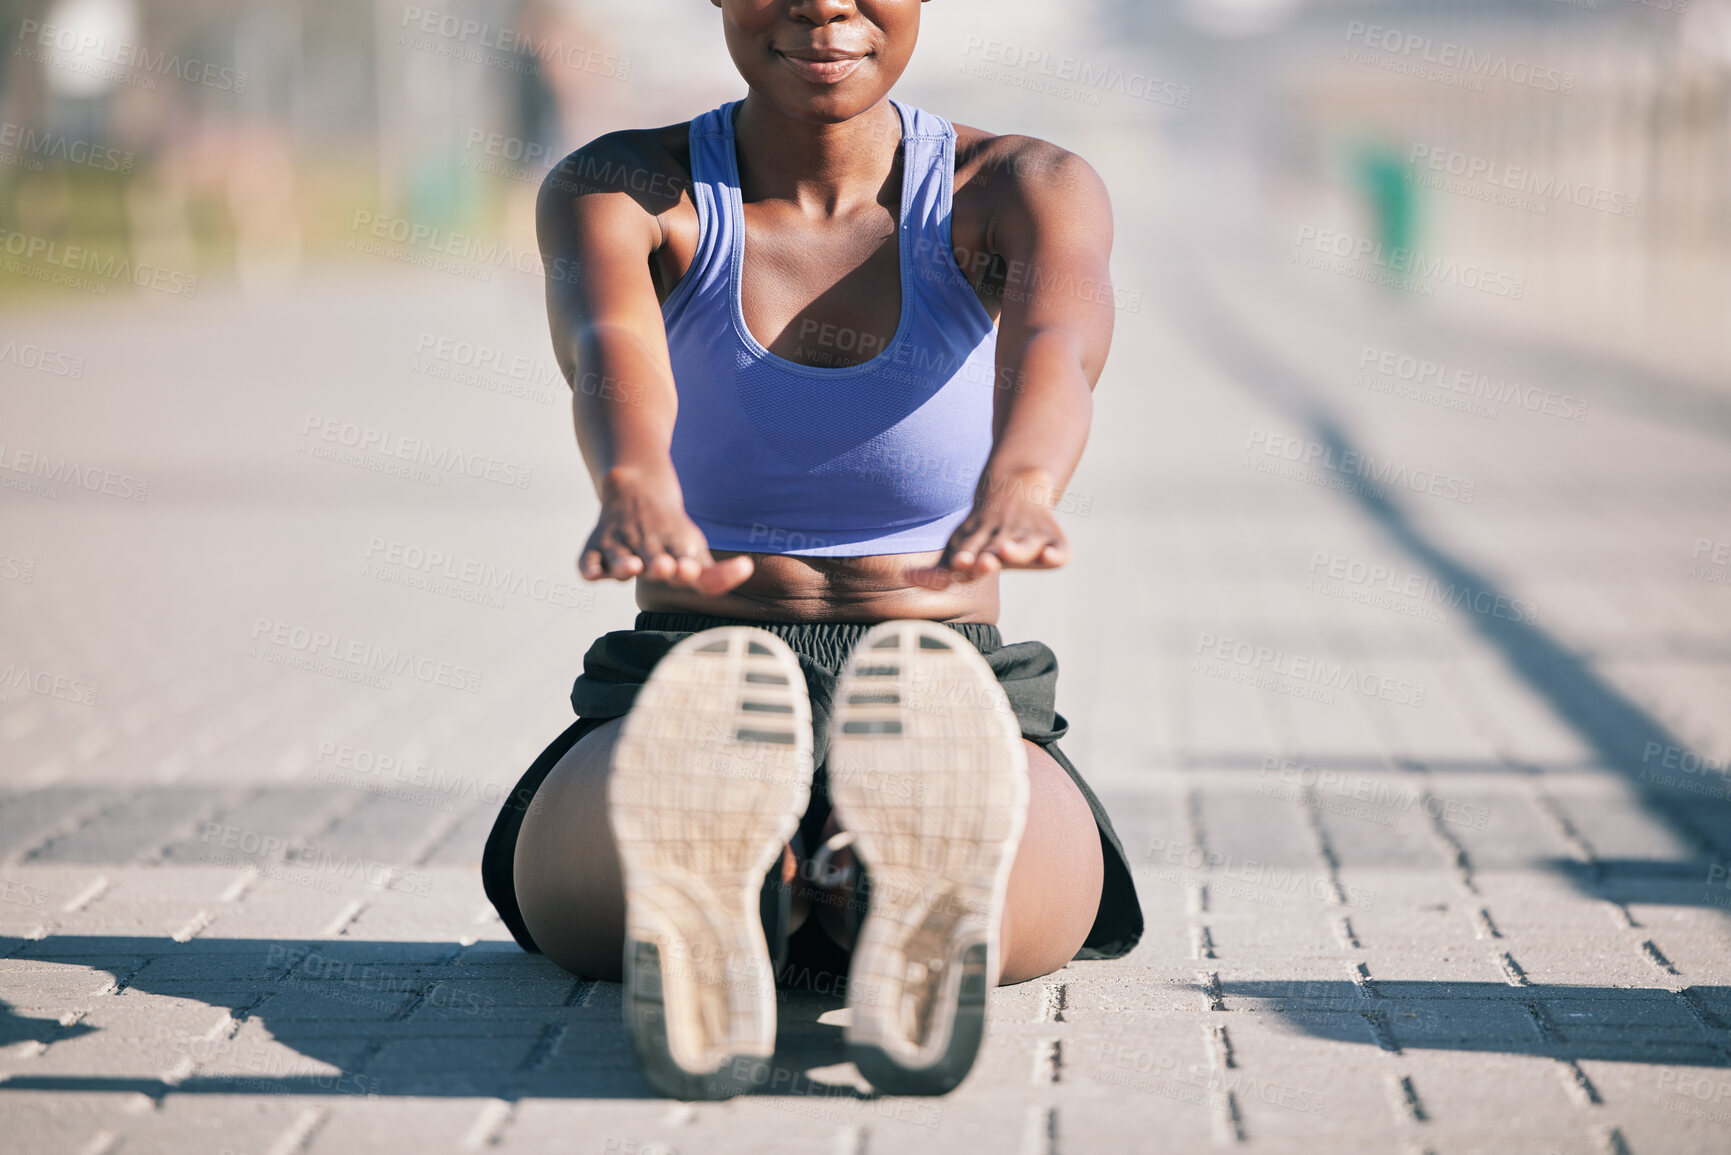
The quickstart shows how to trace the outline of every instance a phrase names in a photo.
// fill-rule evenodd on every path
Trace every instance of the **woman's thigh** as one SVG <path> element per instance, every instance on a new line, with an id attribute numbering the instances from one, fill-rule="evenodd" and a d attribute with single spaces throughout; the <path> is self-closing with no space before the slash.
<path id="1" fill-rule="evenodd" d="M 514 887 L 521 913 L 534 941 L 551 961 L 586 978 L 619 981 L 625 932 L 625 899 L 620 865 L 607 810 L 608 778 L 623 719 L 614 719 L 587 734 L 566 753 L 537 790 L 524 817 L 514 853 Z"/>
<path id="2" fill-rule="evenodd" d="M 1065 966 L 1082 946 L 1094 922 L 1102 893 L 1104 869 L 1099 830 L 1088 803 L 1066 771 L 1038 745 L 1025 741 L 1030 781 L 1030 799 L 1026 826 L 1012 868 L 1000 932 L 1001 984 L 1014 984 L 1044 975 Z"/>

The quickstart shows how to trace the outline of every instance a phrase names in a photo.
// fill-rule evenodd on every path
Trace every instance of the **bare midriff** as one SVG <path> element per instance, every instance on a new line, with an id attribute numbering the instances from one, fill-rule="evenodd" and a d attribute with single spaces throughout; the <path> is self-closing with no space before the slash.
<path id="1" fill-rule="evenodd" d="M 997 574 L 991 574 L 970 582 L 955 582 L 940 590 L 915 578 L 938 562 L 940 552 L 844 558 L 826 558 L 750 554 L 756 568 L 745 582 L 727 593 L 715 596 L 638 577 L 636 584 L 637 605 L 645 611 L 684 612 L 763 621 L 835 622 L 877 622 L 900 619 L 996 623 L 999 607 Z M 716 550 L 717 560 L 738 555 Z"/>

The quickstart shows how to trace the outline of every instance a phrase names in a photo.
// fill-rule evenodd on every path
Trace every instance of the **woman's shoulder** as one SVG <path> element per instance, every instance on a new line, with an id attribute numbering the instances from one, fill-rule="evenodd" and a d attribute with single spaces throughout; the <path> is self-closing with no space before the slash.
<path id="1" fill-rule="evenodd" d="M 574 196 L 603 193 L 627 193 L 652 213 L 659 214 L 683 198 L 691 184 L 689 122 L 655 128 L 622 130 L 604 134 L 570 153 L 553 167 L 543 184 L 543 195 Z"/>
<path id="2" fill-rule="evenodd" d="M 1080 180 L 1099 180 L 1091 165 L 1079 155 L 1040 138 L 1017 134 L 997 134 L 961 124 L 953 124 L 956 134 L 956 189 L 959 194 L 965 188 L 999 191 L 1010 189 L 1027 192 L 1048 188 L 1073 187 Z"/>

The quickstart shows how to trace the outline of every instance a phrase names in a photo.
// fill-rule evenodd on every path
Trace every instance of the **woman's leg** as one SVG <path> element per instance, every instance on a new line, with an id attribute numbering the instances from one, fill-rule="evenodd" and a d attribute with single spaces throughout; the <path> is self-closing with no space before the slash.
<path id="1" fill-rule="evenodd" d="M 1039 746 L 1024 739 L 1030 778 L 1030 799 L 1026 826 L 1011 870 L 1005 911 L 1000 928 L 1001 985 L 1019 983 L 1051 973 L 1065 966 L 1082 946 L 1093 925 L 1102 893 L 1104 869 L 1099 830 L 1091 809 L 1069 774 Z"/>
<path id="2" fill-rule="evenodd" d="M 614 719 L 587 734 L 569 750 L 536 791 L 523 820 L 514 856 L 514 887 L 523 918 L 535 942 L 552 962 L 587 979 L 621 980 L 625 924 L 625 898 L 619 859 L 612 833 L 607 804 L 607 780 L 624 719 Z"/>
<path id="3" fill-rule="evenodd" d="M 1065 770 L 1038 745 L 1024 739 L 1030 780 L 1030 795 L 1026 826 L 1012 866 L 1000 931 L 1000 985 L 1019 983 L 1051 973 L 1067 964 L 1081 947 L 1093 925 L 1102 892 L 1104 867 L 1099 831 L 1089 805 Z M 843 911 L 853 898 L 849 889 L 813 892 L 812 905 L 821 926 L 842 946 L 851 949 L 853 931 Z M 839 868 L 852 861 L 851 851 L 843 850 L 832 859 Z M 840 829 L 833 815 L 825 831 L 826 838 Z"/>
<path id="4" fill-rule="evenodd" d="M 580 739 L 550 772 L 534 796 L 524 818 L 514 854 L 514 886 L 522 916 L 536 944 L 552 962 L 587 979 L 621 980 L 625 925 L 625 901 L 623 879 L 608 812 L 608 777 L 624 719 L 613 719 Z M 783 881 L 792 881 L 798 866 L 790 849 L 783 849 Z M 789 933 L 803 921 L 806 905 L 797 898 Z"/>

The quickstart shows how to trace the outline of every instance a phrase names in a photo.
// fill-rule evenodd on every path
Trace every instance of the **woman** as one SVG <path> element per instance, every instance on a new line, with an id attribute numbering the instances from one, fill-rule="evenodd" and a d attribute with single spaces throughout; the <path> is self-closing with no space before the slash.
<path id="1" fill-rule="evenodd" d="M 603 507 L 578 563 L 584 579 L 636 581 L 637 627 L 598 639 L 572 692 L 579 720 L 537 760 L 508 801 L 487 844 L 487 893 L 520 943 L 585 977 L 625 980 L 628 1025 L 647 1079 L 680 1097 L 724 1097 L 761 1081 L 774 1043 L 773 949 L 787 981 L 848 962 L 851 1055 L 880 1090 L 939 1094 L 961 1081 L 979 1044 L 987 984 L 1025 982 L 1080 958 L 1119 957 L 1143 927 L 1123 851 L 1102 808 L 1055 743 L 1067 726 L 1054 709 L 1056 658 L 1039 642 L 1004 646 L 995 627 L 1000 569 L 1055 569 L 1070 558 L 1053 510 L 1081 454 L 1113 323 L 1107 282 L 1112 220 L 1104 186 L 1085 161 L 1039 140 L 962 128 L 888 97 L 916 45 L 920 0 L 714 0 L 748 95 L 687 124 L 606 135 L 572 154 L 547 179 L 537 209 L 555 351 L 574 393 L 576 433 Z"/>

